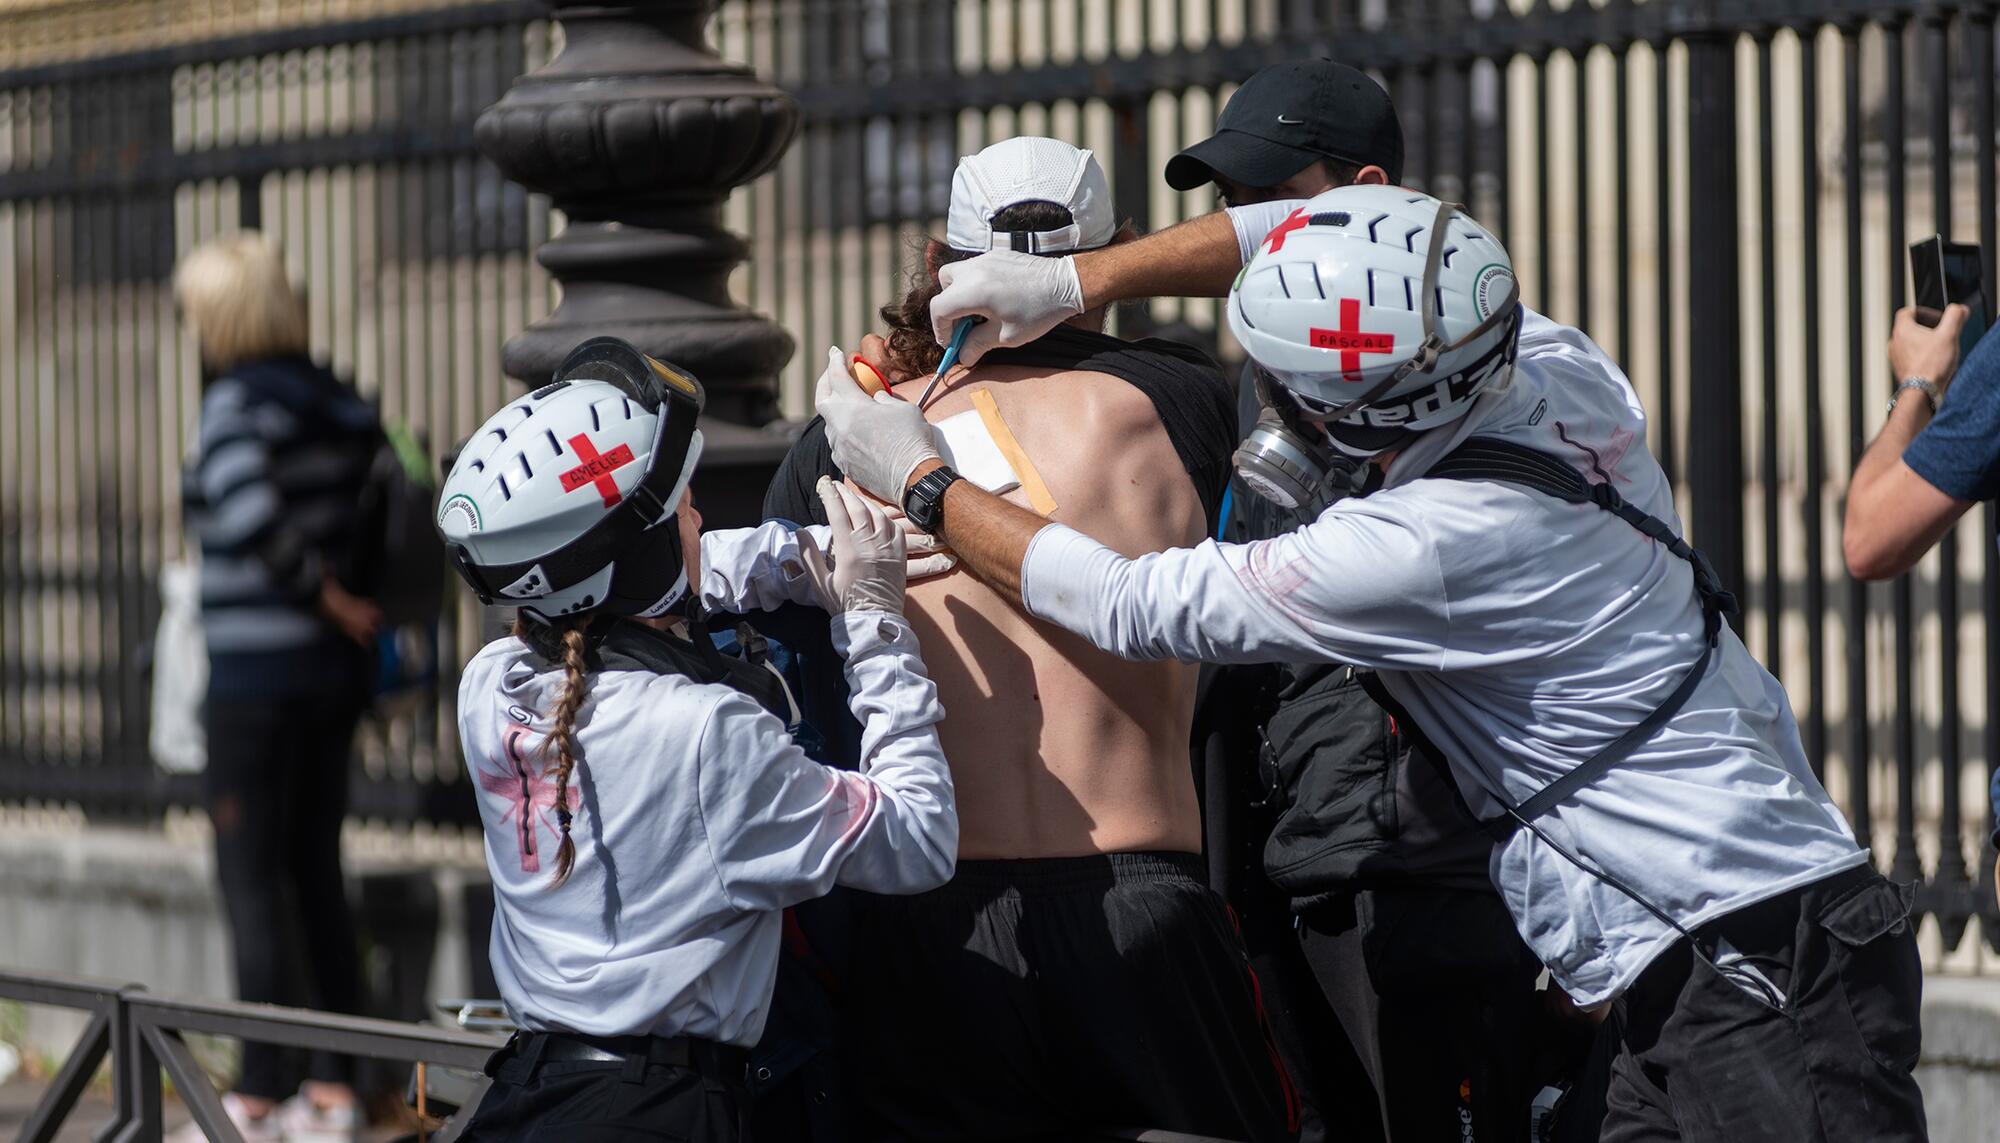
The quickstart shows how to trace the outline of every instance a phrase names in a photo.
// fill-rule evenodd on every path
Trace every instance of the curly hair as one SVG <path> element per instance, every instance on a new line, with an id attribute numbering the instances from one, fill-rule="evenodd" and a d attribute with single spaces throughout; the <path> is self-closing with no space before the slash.
<path id="1" fill-rule="evenodd" d="M 974 257 L 977 252 L 956 250 L 935 238 L 926 239 L 921 263 L 911 276 L 909 293 L 900 301 L 882 306 L 880 316 L 887 328 L 888 362 L 894 374 L 908 378 L 933 373 L 942 358 L 943 350 L 936 342 L 929 306 L 941 289 L 936 272 L 945 265 Z M 1013 205 L 996 213 L 992 220 L 995 230 L 1016 231 L 1051 231 L 1073 224 L 1074 216 L 1068 208 L 1052 201 L 1034 200 Z"/>

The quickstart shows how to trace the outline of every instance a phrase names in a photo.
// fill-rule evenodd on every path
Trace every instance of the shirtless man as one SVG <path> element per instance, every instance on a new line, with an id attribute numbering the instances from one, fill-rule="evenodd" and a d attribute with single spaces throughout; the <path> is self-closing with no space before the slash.
<path id="1" fill-rule="evenodd" d="M 1255 988 L 1225 907 L 1203 884 L 1200 815 L 1188 755 L 1196 672 L 1183 664 L 1126 662 L 1026 616 L 969 575 L 955 573 L 911 586 L 907 606 L 949 715 L 939 729 L 960 795 L 959 875 L 938 891 L 905 899 L 857 895 L 853 966 L 842 986 L 861 1138 L 983 1140 L 1065 1137 L 1090 1126 L 1139 1126 L 1258 1140 L 1286 1138 L 1290 1096 L 1258 1015 Z M 1201 354 L 1163 342 L 1122 342 L 1101 334 L 1101 311 L 1085 314 L 1027 347 L 989 353 L 975 369 L 953 369 L 924 408 L 933 425 L 963 414 L 1019 444 L 1013 501 L 1083 527 L 1129 557 L 1195 543 L 1213 527 L 1234 444 L 1234 390 Z M 1054 253 L 1108 245 L 1116 232 L 1105 178 L 1091 155 L 1054 140 L 1018 138 L 961 161 L 954 185 L 947 243 L 931 242 L 925 278 L 902 304 L 884 308 L 890 339 L 871 342 L 902 400 L 918 400 L 938 359 L 927 310 L 943 264 L 995 246 Z M 766 502 L 767 514 L 802 520 L 813 502 L 799 495 L 832 466 L 817 424 L 788 458 Z M 1001 432 L 976 410 L 980 393 L 990 396 Z"/>

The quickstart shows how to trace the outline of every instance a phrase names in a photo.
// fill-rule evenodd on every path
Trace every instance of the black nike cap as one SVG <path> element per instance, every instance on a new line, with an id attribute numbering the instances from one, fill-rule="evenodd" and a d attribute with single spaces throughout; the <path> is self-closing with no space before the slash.
<path id="1" fill-rule="evenodd" d="M 1175 155 L 1165 166 L 1165 179 L 1173 189 L 1185 191 L 1213 181 L 1217 174 L 1248 187 L 1273 187 L 1320 158 L 1358 165 L 1381 165 L 1392 184 L 1400 182 L 1404 149 L 1402 130 L 1388 94 L 1362 70 L 1326 59 L 1274 64 L 1255 73 L 1236 90 L 1219 117 L 1215 134 Z"/>

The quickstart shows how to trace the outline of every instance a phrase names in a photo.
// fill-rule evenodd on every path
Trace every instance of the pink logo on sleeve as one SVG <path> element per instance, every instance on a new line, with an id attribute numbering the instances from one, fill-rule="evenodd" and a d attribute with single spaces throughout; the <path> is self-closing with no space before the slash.
<path id="1" fill-rule="evenodd" d="M 529 759 L 525 741 L 537 734 L 527 726 L 509 725 L 503 733 L 504 748 L 512 767 L 512 774 L 479 768 L 478 779 L 482 789 L 511 800 L 511 804 L 501 821 L 514 823 L 520 852 L 521 868 L 524 873 L 537 873 L 541 868 L 536 823 L 545 824 L 553 835 L 560 829 L 553 815 L 557 802 L 555 780 L 542 772 L 544 767 Z M 573 783 L 566 793 L 569 807 L 573 814 L 581 803 L 581 793 Z"/>
<path id="2" fill-rule="evenodd" d="M 850 771 L 835 771 L 827 801 L 826 814 L 840 822 L 841 833 L 838 844 L 843 847 L 850 845 L 875 815 L 879 794 L 877 786 L 861 774 Z"/>

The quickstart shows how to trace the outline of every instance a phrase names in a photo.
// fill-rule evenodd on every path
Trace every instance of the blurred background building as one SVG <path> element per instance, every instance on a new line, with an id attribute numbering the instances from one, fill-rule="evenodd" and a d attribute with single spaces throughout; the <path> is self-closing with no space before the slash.
<path id="1" fill-rule="evenodd" d="M 722 367 L 737 467 L 708 477 L 754 501 L 758 469 L 783 441 L 765 421 L 808 416 L 810 379 L 825 344 L 853 345 L 904 287 L 922 235 L 940 229 L 955 158 L 1013 133 L 1054 134 L 1097 151 L 1122 214 L 1151 229 L 1214 209 L 1212 192 L 1172 193 L 1158 175 L 1168 155 L 1208 133 L 1235 80 L 1276 59 L 1325 54 L 1374 70 L 1395 97 L 1408 138 L 1407 182 L 1466 204 L 1508 242 L 1529 304 L 1586 330 L 1628 369 L 1652 416 L 1650 444 L 1675 480 L 1693 536 L 1744 597 L 1743 638 L 1786 684 L 1815 763 L 1886 870 L 1922 882 L 1925 950 L 1948 997 L 1948 974 L 2000 974 L 1984 787 L 2000 756 L 2000 559 L 1990 505 L 1904 581 L 1870 588 L 1849 580 L 1839 562 L 1840 492 L 1891 387 L 1881 347 L 1905 291 L 1906 243 L 1936 231 L 1985 247 L 1987 297 L 1995 296 L 1995 5 L 1814 0 L 677 0 L 593 9 L 611 19 L 705 21 L 710 46 L 795 99 L 798 133 L 769 172 L 729 198 L 715 234 L 696 203 L 646 181 L 690 178 L 685 154 L 729 154 L 726 104 L 697 145 L 686 124 L 654 123 L 673 156 L 609 150 L 601 118 L 531 145 L 478 118 L 564 48 L 563 12 L 522 0 L 0 0 L 0 826 L 0 963 L 62 967 L 226 992 L 193 787 L 156 769 L 147 751 L 147 650 L 159 612 L 158 570 L 184 551 L 177 487 L 200 393 L 193 346 L 174 323 L 167 281 L 175 257 L 211 236 L 257 226 L 281 241 L 311 303 L 314 351 L 442 453 L 532 374 L 536 345 L 582 326 L 560 325 L 505 348 L 572 291 L 596 290 L 578 321 L 657 300 Z M 405 990 L 460 991 L 476 983 L 479 852 L 452 728 L 453 669 L 480 641 L 477 606 L 462 598 L 440 628 L 438 683 L 369 728 L 349 843 L 365 893 L 447 935 Z M 1160 301 L 1118 313 L 1121 332 L 1185 322 L 1237 357 L 1212 301 Z M 700 85 L 691 53 L 662 52 L 598 83 Z M 761 171 L 756 155 L 736 155 L 713 193 Z M 535 252 L 565 232 L 570 205 L 592 239 Z M 790 341 L 726 306 L 767 315 Z"/>

